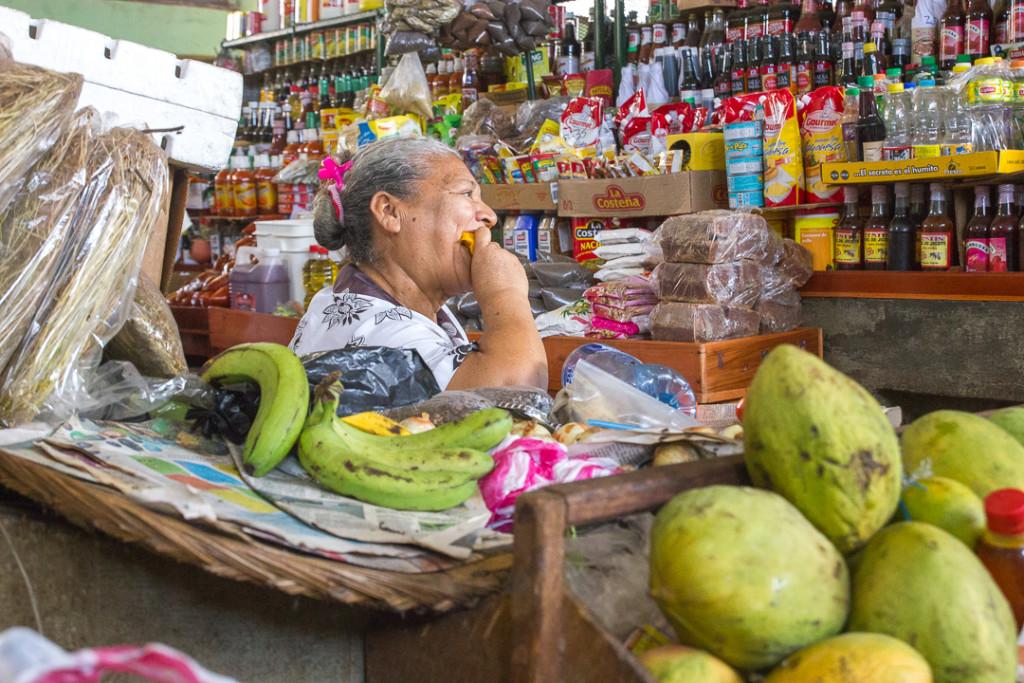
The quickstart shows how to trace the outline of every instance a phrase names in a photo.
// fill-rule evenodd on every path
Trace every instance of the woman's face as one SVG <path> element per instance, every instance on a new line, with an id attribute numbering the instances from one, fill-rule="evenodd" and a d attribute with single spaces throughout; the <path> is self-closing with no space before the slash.
<path id="1" fill-rule="evenodd" d="M 422 290 L 442 295 L 445 299 L 471 290 L 470 266 L 471 256 L 468 250 L 460 245 L 460 236 L 464 232 L 494 225 L 497 219 L 495 213 L 481 200 L 480 187 L 464 163 L 452 154 L 438 157 L 432 174 L 419 183 L 418 192 L 412 199 L 400 203 L 400 232 L 392 238 L 383 253 L 385 259 L 394 260 L 415 280 Z"/>

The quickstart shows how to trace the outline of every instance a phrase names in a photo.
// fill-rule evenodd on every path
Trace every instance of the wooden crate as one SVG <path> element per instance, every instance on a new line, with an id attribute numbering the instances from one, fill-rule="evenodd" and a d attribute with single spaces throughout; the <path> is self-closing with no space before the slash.
<path id="1" fill-rule="evenodd" d="M 822 357 L 822 331 L 816 328 L 799 328 L 790 332 L 770 335 L 762 335 L 718 342 L 696 343 L 663 342 L 636 340 L 611 340 L 602 342 L 638 357 L 644 362 L 662 364 L 679 372 L 692 385 L 699 403 L 711 403 L 737 400 L 743 397 L 764 357 L 775 347 L 784 344 L 791 344 Z M 544 343 L 548 359 L 549 391 L 556 392 L 561 388 L 561 370 L 566 358 L 575 348 L 596 340 L 574 337 L 546 337 Z"/>
<path id="2" fill-rule="evenodd" d="M 509 586 L 501 595 L 487 600 L 474 609 L 437 618 L 384 623 L 366 635 L 365 657 L 366 683 L 402 683 L 413 680 L 476 681 L 514 681 L 518 683 L 552 683 L 560 681 L 620 681 L 634 683 L 657 683 L 639 663 L 598 621 L 573 593 L 564 587 L 565 530 L 570 527 L 612 520 L 634 513 L 656 509 L 682 491 L 715 484 L 750 485 L 742 455 L 665 467 L 643 469 L 631 473 L 549 487 L 521 496 L 516 503 L 513 571 Z"/>

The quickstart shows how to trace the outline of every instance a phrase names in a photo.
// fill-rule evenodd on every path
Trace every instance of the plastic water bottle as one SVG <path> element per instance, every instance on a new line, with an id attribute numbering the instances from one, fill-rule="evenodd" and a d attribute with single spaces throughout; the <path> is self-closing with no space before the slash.
<path id="1" fill-rule="evenodd" d="M 590 343 L 576 348 L 567 356 L 562 369 L 562 387 L 571 384 L 576 364 L 583 359 L 590 363 L 662 402 L 691 416 L 695 416 L 697 403 L 695 395 L 687 380 L 673 369 L 657 364 L 645 364 L 635 357 L 608 345 L 599 343 Z"/>
<path id="2" fill-rule="evenodd" d="M 1013 91 L 1011 105 L 1011 131 L 1013 135 L 1013 149 L 1024 149 L 1024 60 L 1016 60 L 1010 64 L 1010 72 Z"/>
<path id="3" fill-rule="evenodd" d="M 957 87 L 952 84 L 945 87 L 945 124 L 941 152 L 942 156 L 954 156 L 972 152 L 972 124 L 971 117 L 966 107 L 965 98 Z M 965 65 L 957 64 L 953 71 L 954 77 L 959 73 L 958 68 Z"/>
<path id="4" fill-rule="evenodd" d="M 886 101 L 884 121 L 887 135 L 883 147 L 883 160 L 905 160 L 913 158 L 913 151 L 911 143 L 911 123 L 912 109 L 910 97 L 910 93 L 905 92 L 903 83 L 890 83 L 887 87 L 888 91 Z"/>
<path id="5" fill-rule="evenodd" d="M 913 95 L 914 129 L 912 136 L 912 142 L 914 158 L 937 157 L 941 155 L 941 146 L 943 137 L 944 99 L 942 90 L 935 88 L 934 81 L 924 80 L 919 83 Z"/>
<path id="6" fill-rule="evenodd" d="M 972 123 L 972 151 L 996 151 L 1007 148 L 1005 131 L 1007 127 L 1006 104 L 1004 100 L 1002 75 L 997 71 L 992 58 L 982 58 L 977 60 L 967 85 L 967 107 Z"/>

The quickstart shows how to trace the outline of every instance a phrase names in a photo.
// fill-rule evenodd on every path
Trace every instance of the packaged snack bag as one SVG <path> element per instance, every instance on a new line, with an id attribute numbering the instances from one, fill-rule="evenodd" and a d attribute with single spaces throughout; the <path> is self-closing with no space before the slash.
<path id="1" fill-rule="evenodd" d="M 806 194 L 805 204 L 842 201 L 841 186 L 824 184 L 821 173 L 822 162 L 846 162 L 846 157 L 840 120 L 843 114 L 843 96 L 840 88 L 832 86 L 820 87 L 806 96 L 806 103 L 801 113 L 801 136 L 803 144 Z"/>
<path id="2" fill-rule="evenodd" d="M 561 136 L 571 147 L 582 148 L 591 145 L 596 145 L 601 124 L 601 112 L 602 100 L 598 98 L 587 98 L 579 97 L 571 100 L 562 114 L 560 129 Z"/>
<path id="3" fill-rule="evenodd" d="M 803 203 L 804 179 L 804 166 L 794 96 L 787 90 L 774 90 L 764 94 L 764 130 L 763 134 L 764 156 L 764 204 L 769 207 L 792 206 Z"/>

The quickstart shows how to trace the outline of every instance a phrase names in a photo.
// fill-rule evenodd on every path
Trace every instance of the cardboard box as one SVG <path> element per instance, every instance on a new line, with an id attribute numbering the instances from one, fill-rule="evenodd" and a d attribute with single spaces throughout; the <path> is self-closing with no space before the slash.
<path id="1" fill-rule="evenodd" d="M 559 215 L 577 217 L 604 216 L 629 217 L 668 216 L 729 207 L 725 171 L 693 171 L 673 174 L 602 180 L 564 180 L 559 182 Z"/>
<path id="2" fill-rule="evenodd" d="M 899 161 L 822 163 L 822 177 L 824 181 L 833 184 L 877 183 L 883 181 L 924 181 L 929 180 L 946 181 L 964 178 L 1024 170 L 1024 156 L 1019 152 L 981 152 L 952 156 L 932 157 Z"/>
<path id="3" fill-rule="evenodd" d="M 670 134 L 667 139 L 668 149 L 678 149 L 684 151 L 682 171 L 715 170 L 726 171 L 725 162 L 724 139 L 723 133 L 699 133 Z"/>
<path id="4" fill-rule="evenodd" d="M 483 201 L 493 210 L 555 211 L 556 205 L 552 198 L 550 183 L 517 184 L 481 185 L 481 193 Z"/>

